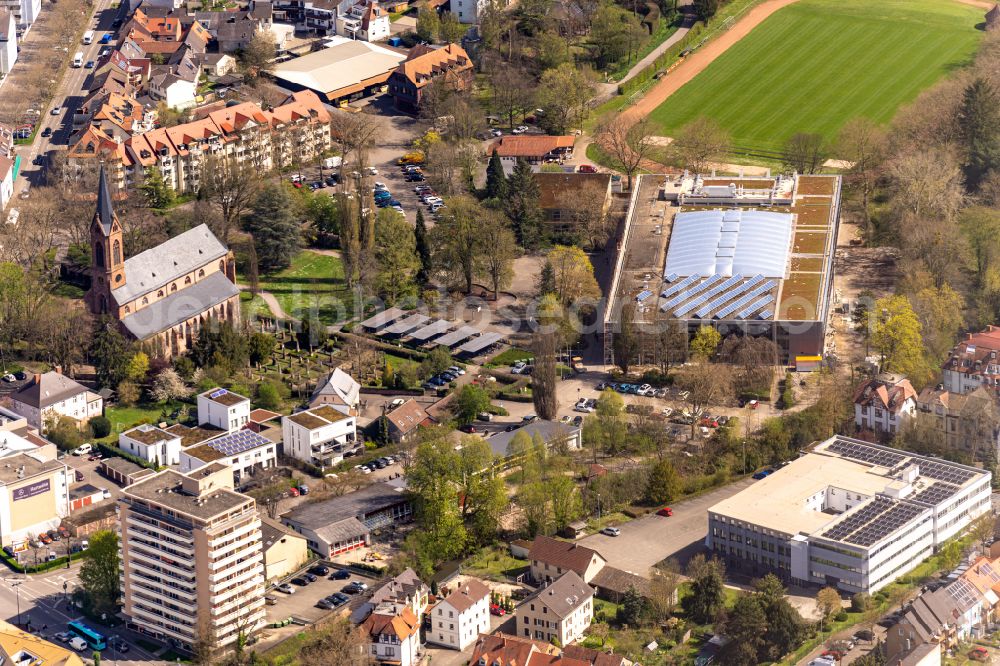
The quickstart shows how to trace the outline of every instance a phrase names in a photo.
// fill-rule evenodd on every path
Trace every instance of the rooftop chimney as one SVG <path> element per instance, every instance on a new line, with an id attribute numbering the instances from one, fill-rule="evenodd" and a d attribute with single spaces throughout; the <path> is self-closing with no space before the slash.
<path id="1" fill-rule="evenodd" d="M 34 377 L 34 383 L 39 385 L 41 377 L 41 374 L 35 372 Z"/>
<path id="2" fill-rule="evenodd" d="M 62 366 L 60 365 L 56 365 L 54 368 L 54 372 L 61 375 L 62 373 Z"/>

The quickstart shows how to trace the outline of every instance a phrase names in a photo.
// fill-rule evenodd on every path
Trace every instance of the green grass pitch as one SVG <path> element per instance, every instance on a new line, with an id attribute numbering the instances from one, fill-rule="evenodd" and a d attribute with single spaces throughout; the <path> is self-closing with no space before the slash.
<path id="1" fill-rule="evenodd" d="M 730 132 L 735 146 L 743 150 L 780 151 L 789 137 L 798 132 L 814 132 L 833 140 L 841 126 L 853 117 L 864 116 L 881 123 L 889 121 L 897 109 L 951 70 L 969 62 L 983 33 L 975 27 L 983 22 L 983 11 L 951 0 L 802 0 L 777 11 L 658 107 L 651 116 L 666 136 L 701 115 L 714 119 Z"/>

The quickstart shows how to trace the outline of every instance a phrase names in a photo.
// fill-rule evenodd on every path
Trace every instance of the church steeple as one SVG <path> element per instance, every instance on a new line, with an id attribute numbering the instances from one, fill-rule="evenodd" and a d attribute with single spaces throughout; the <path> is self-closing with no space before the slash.
<path id="1" fill-rule="evenodd" d="M 91 285 L 87 300 L 91 312 L 97 315 L 108 314 L 111 308 L 115 307 L 111 292 L 125 285 L 124 256 L 121 225 L 114 211 L 113 205 L 104 165 L 102 163 L 99 178 L 96 208 L 90 229 L 90 235 L 92 252 Z"/>

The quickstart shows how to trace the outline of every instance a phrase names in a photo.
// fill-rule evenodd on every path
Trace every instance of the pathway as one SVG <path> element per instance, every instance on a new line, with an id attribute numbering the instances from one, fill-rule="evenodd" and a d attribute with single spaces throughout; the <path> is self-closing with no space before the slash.
<path id="1" fill-rule="evenodd" d="M 285 312 L 275 297 L 271 293 L 259 289 L 258 294 L 269 308 L 272 314 L 278 319 L 292 319 Z M 250 291 L 249 286 L 243 285 L 238 285 L 238 288 L 243 291 Z"/>
<path id="2" fill-rule="evenodd" d="M 629 71 L 617 84 L 625 83 L 630 80 L 673 45 L 682 39 L 694 25 L 697 19 L 693 11 L 687 11 L 691 4 L 692 0 L 684 0 L 678 3 L 678 10 L 684 13 L 684 17 L 680 27 L 668 38 L 647 55 L 635 64 Z"/>

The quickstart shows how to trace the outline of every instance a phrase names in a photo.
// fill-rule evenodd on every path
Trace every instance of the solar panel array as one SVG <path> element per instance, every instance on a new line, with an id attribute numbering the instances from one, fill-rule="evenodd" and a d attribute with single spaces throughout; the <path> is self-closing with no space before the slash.
<path id="1" fill-rule="evenodd" d="M 502 339 L 502 335 L 495 332 L 488 332 L 467 342 L 458 348 L 458 352 L 467 353 L 477 353 L 489 346 L 496 343 Z"/>
<path id="2" fill-rule="evenodd" d="M 672 285 L 661 293 L 661 297 L 666 298 L 678 293 L 687 287 L 701 279 L 701 275 L 694 274 L 677 283 Z"/>
<path id="3" fill-rule="evenodd" d="M 960 468 L 950 464 L 939 462 L 923 460 L 919 462 L 920 475 L 961 486 L 977 474 L 973 471 Z"/>
<path id="4" fill-rule="evenodd" d="M 737 319 L 745 319 L 754 313 L 760 310 L 775 300 L 774 295 L 769 294 L 755 302 L 737 314 Z"/>
<path id="5" fill-rule="evenodd" d="M 757 317 L 760 320 L 769 320 L 774 314 L 772 310 L 768 309 L 761 312 Z"/>
<path id="6" fill-rule="evenodd" d="M 879 515 L 868 524 L 845 539 L 846 542 L 867 547 L 885 538 L 904 525 L 910 522 L 927 509 L 907 502 L 899 502 L 888 511 Z"/>
<path id="7" fill-rule="evenodd" d="M 221 389 L 221 388 L 212 392 L 209 397 L 212 399 L 216 399 L 228 393 L 227 389 Z"/>
<path id="8" fill-rule="evenodd" d="M 963 578 L 958 578 L 946 587 L 948 593 L 957 603 L 962 612 L 973 607 L 980 602 L 981 597 L 977 589 L 967 580 Z"/>
<path id="9" fill-rule="evenodd" d="M 892 507 L 893 501 L 885 497 L 876 495 L 856 512 L 851 514 L 828 530 L 820 536 L 836 540 L 843 540 L 850 535 Z"/>
<path id="10" fill-rule="evenodd" d="M 648 290 L 642 290 L 636 297 L 636 302 L 640 302 L 644 301 L 654 294 L 653 292 Z"/>
<path id="11" fill-rule="evenodd" d="M 696 312 L 696 316 L 700 318 L 704 318 L 712 312 L 738 296 L 751 289 L 757 286 L 765 279 L 763 275 L 756 275 L 732 290 L 724 293 L 707 304 Z"/>
<path id="12" fill-rule="evenodd" d="M 392 307 L 374 315 L 368 319 L 364 320 L 360 325 L 365 328 L 377 329 L 401 317 L 405 312 L 397 307 Z"/>
<path id="13" fill-rule="evenodd" d="M 446 320 L 437 319 L 411 333 L 410 337 L 417 341 L 425 341 L 437 335 L 444 333 L 450 329 L 453 324 Z"/>
<path id="14" fill-rule="evenodd" d="M 427 323 L 430 319 L 427 315 L 419 314 L 413 314 L 401 320 L 397 321 L 379 334 L 381 335 L 403 335 Z"/>
<path id="15" fill-rule="evenodd" d="M 669 275 L 665 275 L 664 279 L 668 282 L 672 282 L 676 281 L 679 277 L 676 273 L 670 273 Z"/>
<path id="16" fill-rule="evenodd" d="M 915 495 L 909 499 L 926 503 L 932 505 L 936 505 L 954 495 L 960 489 L 956 486 L 951 484 L 940 482 L 935 482 L 926 488 L 920 491 Z"/>
<path id="17" fill-rule="evenodd" d="M 672 298 L 666 303 L 661 306 L 662 311 L 667 311 L 676 306 L 693 297 L 703 290 L 715 283 L 723 279 L 723 276 L 717 275 L 713 275 L 703 282 L 692 287 L 678 294 Z"/>
<path id="18" fill-rule="evenodd" d="M 838 454 L 842 457 L 865 463 L 892 468 L 906 460 L 907 456 L 860 443 L 838 439 L 827 446 L 825 450 Z"/>
<path id="19" fill-rule="evenodd" d="M 778 284 L 773 280 L 768 280 L 750 291 L 717 312 L 713 317 L 717 319 L 723 319 L 729 316 L 734 312 L 746 306 L 754 299 L 768 292 Z"/>
<path id="20" fill-rule="evenodd" d="M 262 446 L 274 443 L 270 440 L 259 434 L 250 430 L 240 430 L 235 432 L 207 442 L 208 446 L 224 455 L 231 456 Z"/>
<path id="21" fill-rule="evenodd" d="M 476 328 L 471 326 L 462 326 L 462 327 L 435 340 L 435 343 L 440 346 L 446 346 L 450 347 L 471 337 L 480 331 Z"/>
<path id="22" fill-rule="evenodd" d="M 675 309 L 674 312 L 675 316 L 682 316 L 700 306 L 705 302 L 723 292 L 731 289 L 739 284 L 744 279 L 742 275 L 735 275 L 684 305 Z"/>

